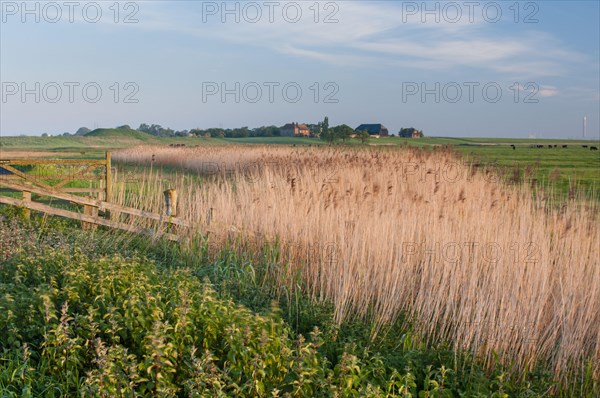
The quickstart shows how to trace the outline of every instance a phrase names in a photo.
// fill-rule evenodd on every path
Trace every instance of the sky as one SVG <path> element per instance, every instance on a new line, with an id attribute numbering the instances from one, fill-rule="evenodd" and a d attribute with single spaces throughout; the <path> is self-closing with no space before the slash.
<path id="1" fill-rule="evenodd" d="M 586 138 L 600 139 L 600 1 L 427 1 L 144 1 L 1 1 L 0 35 L 0 132 L 1 136 L 73 133 L 80 127 L 114 127 L 125 124 L 137 128 L 142 122 L 180 130 L 196 128 L 283 125 L 290 122 L 317 123 L 328 115 L 331 126 L 347 124 L 354 128 L 363 123 L 383 123 L 393 134 L 403 127 L 416 127 L 429 136 L 536 138 L 581 138 L 586 117 Z"/>

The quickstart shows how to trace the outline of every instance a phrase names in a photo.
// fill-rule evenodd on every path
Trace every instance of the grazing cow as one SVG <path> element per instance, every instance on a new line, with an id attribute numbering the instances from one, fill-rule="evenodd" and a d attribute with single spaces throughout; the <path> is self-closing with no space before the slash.
<path id="1" fill-rule="evenodd" d="M 515 145 L 512 144 L 510 145 L 513 150 L 514 150 L 516 149 Z"/>
<path id="2" fill-rule="evenodd" d="M 552 145 L 548 145 L 548 148 L 552 148 L 553 146 Z"/>
<path id="3" fill-rule="evenodd" d="M 582 145 L 583 148 L 587 148 L 589 146 L 587 145 Z"/>
<path id="4" fill-rule="evenodd" d="M 562 148 L 566 148 L 569 146 L 567 145 L 562 145 Z"/>
<path id="5" fill-rule="evenodd" d="M 554 147 L 555 148 L 557 148 L 559 146 L 555 144 Z"/>
<path id="6" fill-rule="evenodd" d="M 543 145 L 537 145 L 537 148 L 543 148 Z"/>
<path id="7" fill-rule="evenodd" d="M 599 149 L 595 146 L 591 146 L 590 149 L 591 150 L 597 150 Z"/>

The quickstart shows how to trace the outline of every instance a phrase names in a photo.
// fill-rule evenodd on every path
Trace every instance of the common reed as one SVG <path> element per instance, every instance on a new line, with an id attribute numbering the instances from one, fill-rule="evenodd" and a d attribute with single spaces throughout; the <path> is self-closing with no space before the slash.
<path id="1" fill-rule="evenodd" d="M 504 185 L 491 171 L 477 170 L 447 150 L 376 148 L 300 148 L 264 146 L 227 146 L 188 148 L 141 147 L 119 151 L 113 158 L 119 163 L 149 167 L 130 188 L 122 179 L 114 201 L 154 211 L 163 211 L 162 189 L 179 189 L 179 215 L 194 225 L 191 235 L 207 234 L 212 243 L 221 244 L 235 236 L 248 247 L 258 250 L 267 242 L 278 241 L 286 255 L 281 265 L 270 270 L 270 286 L 294 288 L 299 275 L 304 291 L 315 299 L 334 303 L 337 322 L 353 316 L 371 318 L 375 335 L 404 313 L 423 337 L 448 342 L 461 349 L 468 349 L 491 365 L 495 358 L 520 370 L 530 369 L 542 360 L 560 376 L 592 360 L 596 380 L 600 372 L 600 239 L 597 204 L 574 200 L 555 208 L 542 191 L 533 196 L 528 184 Z M 171 167 L 182 172 L 163 174 L 160 167 Z M 209 226 L 208 209 L 213 209 Z M 125 178 L 122 170 L 116 179 Z"/>

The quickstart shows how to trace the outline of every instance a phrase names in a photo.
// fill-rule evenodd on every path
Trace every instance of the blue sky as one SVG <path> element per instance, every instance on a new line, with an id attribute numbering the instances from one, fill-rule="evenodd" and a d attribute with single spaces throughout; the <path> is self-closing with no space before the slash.
<path id="1" fill-rule="evenodd" d="M 124 124 L 154 123 L 177 129 L 279 125 L 294 121 L 312 123 L 329 116 L 331 126 L 343 123 L 355 127 L 363 123 L 382 123 L 395 133 L 402 127 L 414 126 L 436 136 L 504 137 L 581 138 L 583 117 L 587 116 L 587 137 L 600 139 L 600 1 L 481 2 L 307 1 L 240 2 L 162 1 L 122 2 L 28 2 L 25 10 L 22 2 L 2 1 L 0 68 L 2 86 L 0 134 L 5 135 L 73 132 L 80 127 L 111 127 Z"/>

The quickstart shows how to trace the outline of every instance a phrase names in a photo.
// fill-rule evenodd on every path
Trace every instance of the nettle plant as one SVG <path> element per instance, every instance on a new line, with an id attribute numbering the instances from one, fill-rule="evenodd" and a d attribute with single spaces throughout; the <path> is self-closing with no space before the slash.
<path id="1" fill-rule="evenodd" d="M 304 396 L 416 396 L 417 384 L 411 371 L 400 372 L 390 368 L 376 355 L 361 356 L 345 352 L 334 366 L 318 350 L 323 341 L 317 327 L 309 336 L 293 338 L 290 330 L 275 311 L 259 315 L 218 296 L 207 281 L 201 281 L 186 269 L 165 270 L 146 259 L 133 257 L 128 259 L 118 256 L 91 258 L 80 251 L 70 252 L 48 248 L 38 254 L 13 258 L 0 268 L 0 347 L 3 354 L 0 363 L 0 390 L 3 396 L 186 396 L 246 396 L 251 397 Z M 432 376 L 425 391 L 432 392 L 428 396 L 442 396 L 443 382 Z"/>

